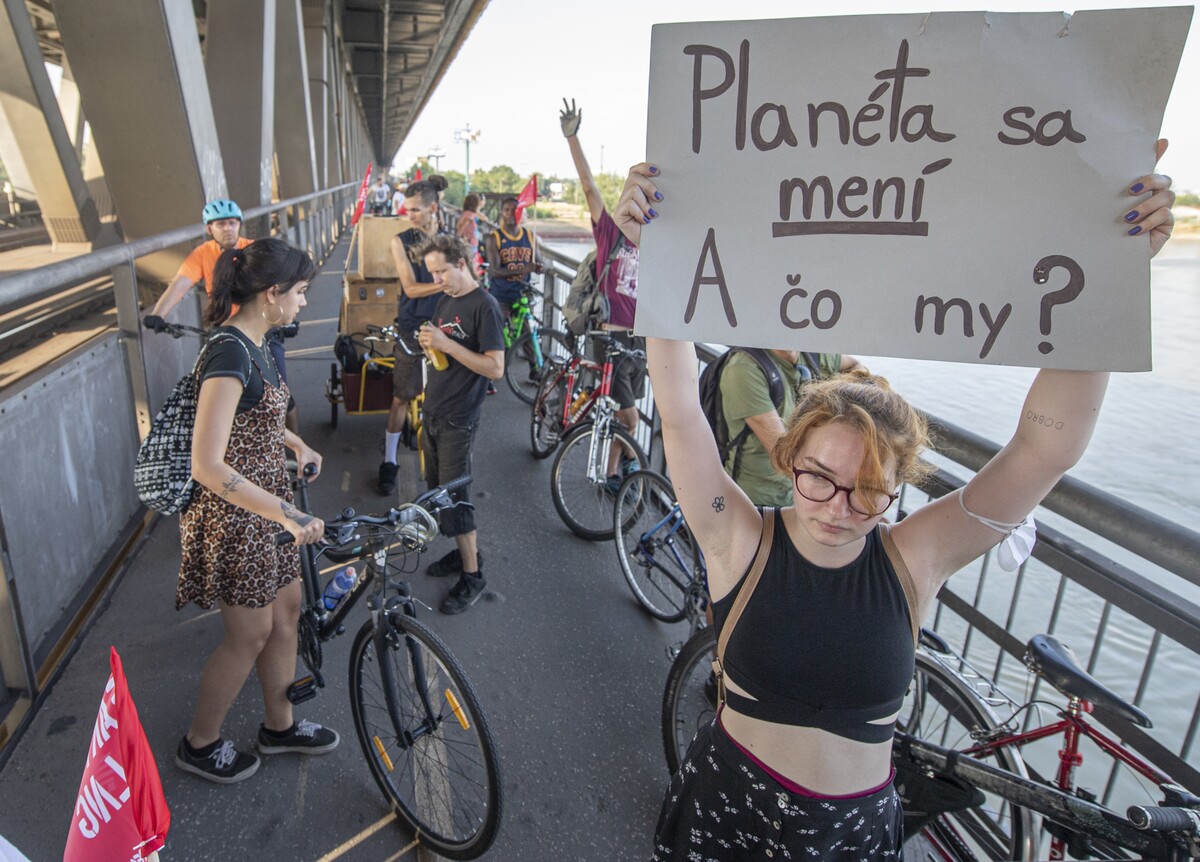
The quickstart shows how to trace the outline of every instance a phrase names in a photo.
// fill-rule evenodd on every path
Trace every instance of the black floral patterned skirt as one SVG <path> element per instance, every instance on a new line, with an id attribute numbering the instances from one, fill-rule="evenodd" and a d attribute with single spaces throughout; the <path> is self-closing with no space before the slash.
<path id="1" fill-rule="evenodd" d="M 677 774 L 672 778 L 656 830 L 652 862 L 727 862 L 731 860 L 810 860 L 855 862 L 902 859 L 902 809 L 892 783 L 874 792 L 846 799 L 813 798 L 791 793 L 744 755 L 715 722 L 698 731 Z"/>

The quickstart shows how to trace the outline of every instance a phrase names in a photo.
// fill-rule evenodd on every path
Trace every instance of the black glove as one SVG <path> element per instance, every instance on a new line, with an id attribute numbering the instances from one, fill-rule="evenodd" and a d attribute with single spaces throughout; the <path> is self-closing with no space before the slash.
<path id="1" fill-rule="evenodd" d="M 167 332 L 169 329 L 169 324 L 159 315 L 146 315 L 143 319 L 143 324 L 146 328 L 158 333 Z"/>

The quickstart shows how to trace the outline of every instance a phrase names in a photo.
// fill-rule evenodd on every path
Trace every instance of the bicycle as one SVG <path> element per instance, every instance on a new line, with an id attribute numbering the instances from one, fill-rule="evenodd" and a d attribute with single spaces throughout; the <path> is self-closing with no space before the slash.
<path id="1" fill-rule="evenodd" d="M 1074 858 L 1179 860 L 1200 857 L 1200 799 L 1088 721 L 1093 703 L 1139 726 L 1150 727 L 1149 717 L 1095 680 L 1079 666 L 1071 650 L 1049 635 L 1038 635 L 1029 641 L 1023 660 L 1032 674 L 1047 681 L 1066 697 L 1066 706 L 1056 708 L 1059 720 L 1022 732 L 1011 725 L 1020 714 L 1041 704 L 1013 700 L 933 633 L 922 629 L 915 677 L 897 723 L 893 757 L 897 770 L 896 785 L 905 809 L 905 832 L 927 857 L 948 860 L 1001 859 L 1039 859 L 1043 840 L 1039 816 L 1049 837 L 1050 859 Z M 1093 794 L 1075 786 L 1074 771 L 1084 761 L 1078 747 L 1082 735 L 1092 739 L 1109 756 L 1157 785 L 1163 794 L 1163 806 L 1130 806 L 1125 817 L 1096 802 Z M 1056 776 L 1050 780 L 1029 770 L 1019 754 L 1021 746 L 1059 734 L 1064 738 Z M 997 713 L 1012 711 L 1002 720 Z"/>
<path id="2" fill-rule="evenodd" d="M 629 349 L 601 330 L 587 335 L 606 345 L 604 359 L 599 365 L 574 354 L 560 367 L 556 363 L 549 365 L 539 390 L 541 409 L 535 401 L 531 421 L 531 437 L 537 440 L 539 417 L 548 418 L 546 393 L 560 392 L 562 441 L 551 470 L 551 493 L 556 510 L 566 525 L 580 537 L 594 541 L 613 538 L 613 508 L 617 487 L 610 485 L 608 467 L 613 445 L 619 449 L 617 463 L 623 472 L 648 468 L 648 458 L 631 434 L 614 419 L 618 406 L 610 394 L 616 361 L 644 360 L 644 351 Z M 599 369 L 600 383 L 594 390 L 582 389 L 570 403 L 561 395 L 575 392 L 583 371 Z"/>
<path id="3" fill-rule="evenodd" d="M 522 288 L 521 297 L 512 305 L 512 315 L 502 329 L 506 348 L 505 359 L 505 378 L 509 387 L 520 400 L 528 404 L 533 404 L 538 390 L 539 382 L 549 359 L 566 357 L 572 352 L 571 340 L 567 334 L 558 330 L 544 328 L 540 319 L 533 311 L 533 298 L 543 295 L 541 291 L 531 286 Z"/>
<path id="4" fill-rule="evenodd" d="M 288 697 L 294 704 L 310 700 L 324 686 L 322 644 L 343 633 L 345 619 L 364 595 L 371 614 L 352 641 L 349 664 L 349 685 L 354 726 L 373 778 L 391 807 L 423 843 L 441 855 L 454 860 L 476 859 L 490 848 L 498 832 L 502 807 L 502 788 L 495 743 L 477 695 L 461 666 L 439 636 L 415 618 L 417 603 L 407 582 L 395 576 L 416 570 L 420 556 L 437 534 L 437 512 L 470 502 L 452 502 L 449 493 L 471 481 L 462 476 L 381 515 L 365 516 L 345 508 L 339 518 L 325 522 L 326 545 L 305 545 L 301 549 L 303 600 L 299 625 L 299 654 L 309 672 L 288 687 Z M 326 608 L 317 565 L 322 556 L 338 570 L 353 560 L 366 560 L 366 568 L 332 610 Z M 293 480 L 298 508 L 308 512 L 307 479 L 299 475 Z M 277 539 L 282 545 L 292 540 L 291 535 L 283 532 Z"/>

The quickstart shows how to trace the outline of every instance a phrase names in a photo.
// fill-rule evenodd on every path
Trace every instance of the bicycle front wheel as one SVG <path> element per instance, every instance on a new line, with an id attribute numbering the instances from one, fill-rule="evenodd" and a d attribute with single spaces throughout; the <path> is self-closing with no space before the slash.
<path id="1" fill-rule="evenodd" d="M 679 622 L 686 614 L 686 589 L 696 578 L 699 553 L 696 543 L 676 503 L 671 483 L 660 474 L 646 470 L 632 473 L 626 477 L 617 494 L 613 522 L 615 543 L 622 571 L 638 603 L 652 616 L 666 622 Z"/>
<path id="2" fill-rule="evenodd" d="M 572 430 L 563 441 L 553 464 L 551 476 L 551 489 L 554 505 L 565 524 L 580 537 L 593 541 L 613 539 L 614 506 L 617 490 L 608 484 L 606 475 L 609 459 L 610 443 L 619 447 L 621 458 L 635 461 L 637 469 L 646 470 L 648 459 L 631 435 L 613 421 L 610 425 L 611 440 L 597 440 L 593 451 L 594 424 L 587 423 Z"/>
<path id="3" fill-rule="evenodd" d="M 905 834 L 913 856 L 955 860 L 1029 860 L 1034 859 L 1037 824 L 1032 812 L 993 794 L 985 793 L 981 804 L 933 815 L 927 813 L 929 806 L 918 798 L 923 782 L 936 780 L 917 776 L 908 780 L 897 773 L 897 789 L 905 806 Z M 997 728 L 997 718 L 967 681 L 927 653 L 918 652 L 915 676 L 896 724 L 900 731 L 951 749 L 968 749 Z M 991 765 L 1025 777 L 1026 773 L 1022 759 L 1014 748 L 1001 748 L 978 757 Z"/>
<path id="4" fill-rule="evenodd" d="M 717 688 L 712 666 L 717 640 L 716 627 L 709 626 L 697 630 L 681 649 L 671 666 L 667 679 L 662 700 L 661 723 L 665 757 L 670 775 L 677 771 L 695 734 L 716 718 Z"/>
<path id="5" fill-rule="evenodd" d="M 553 329 L 538 329 L 536 340 L 531 332 L 526 332 L 514 341 L 505 356 L 505 376 L 508 386 L 520 400 L 528 404 L 534 403 L 542 373 L 549 360 L 564 360 L 572 354 L 566 334 Z"/>
<path id="6" fill-rule="evenodd" d="M 391 806 L 425 845 L 451 860 L 475 859 L 487 851 L 496 837 L 501 816 L 502 790 L 494 741 L 475 692 L 457 661 L 437 635 L 415 619 L 397 613 L 389 616 L 385 630 L 379 633 L 371 620 L 356 635 L 350 659 L 350 691 L 355 728 L 372 774 Z"/>

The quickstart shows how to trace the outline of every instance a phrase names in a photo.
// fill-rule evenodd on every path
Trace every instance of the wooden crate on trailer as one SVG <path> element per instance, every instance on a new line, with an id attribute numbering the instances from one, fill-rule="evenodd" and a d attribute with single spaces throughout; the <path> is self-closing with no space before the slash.
<path id="1" fill-rule="evenodd" d="M 399 279 L 367 279 L 351 272 L 346 272 L 344 278 L 343 296 L 339 324 L 339 332 L 345 334 L 365 333 L 367 325 L 386 326 L 394 321 L 398 313 Z"/>
<path id="2" fill-rule="evenodd" d="M 366 279 L 394 279 L 398 277 L 391 253 L 391 241 L 394 236 L 412 227 L 411 221 L 405 216 L 396 217 L 364 216 L 356 226 L 356 234 L 358 255 L 357 260 L 357 274 Z"/>

